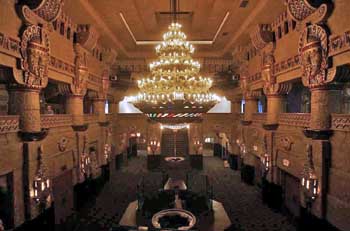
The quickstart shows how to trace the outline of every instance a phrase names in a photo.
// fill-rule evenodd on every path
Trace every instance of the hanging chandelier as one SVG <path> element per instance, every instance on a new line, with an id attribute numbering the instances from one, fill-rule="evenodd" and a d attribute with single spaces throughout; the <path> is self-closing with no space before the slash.
<path id="1" fill-rule="evenodd" d="M 155 48 L 158 59 L 149 65 L 151 74 L 150 77 L 141 79 L 137 82 L 140 91 L 137 96 L 126 97 L 126 100 L 132 103 L 143 112 L 174 111 L 185 111 L 189 110 L 198 112 L 206 112 L 212 107 L 220 101 L 220 97 L 215 94 L 209 92 L 213 81 L 209 78 L 200 76 L 200 63 L 193 60 L 191 56 L 194 52 L 194 48 L 186 39 L 185 33 L 181 31 L 181 25 L 176 22 L 176 1 L 172 1 L 172 10 L 174 17 L 173 22 L 169 25 L 168 30 L 163 36 L 163 41 Z"/>

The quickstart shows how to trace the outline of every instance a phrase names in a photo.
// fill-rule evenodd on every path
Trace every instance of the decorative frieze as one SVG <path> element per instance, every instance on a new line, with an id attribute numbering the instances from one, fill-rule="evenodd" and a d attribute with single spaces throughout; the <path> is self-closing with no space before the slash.
<path id="1" fill-rule="evenodd" d="M 10 37 L 2 33 L 0 33 L 0 49 L 2 48 L 9 51 L 14 53 L 20 55 L 20 41 Z"/>
<path id="2" fill-rule="evenodd" d="M 333 56 L 350 50 L 350 31 L 347 31 L 340 35 L 331 35 L 329 39 L 329 56 Z"/>
<path id="3" fill-rule="evenodd" d="M 0 116 L 0 134 L 6 133 L 17 132 L 19 129 L 19 116 Z"/>
<path id="4" fill-rule="evenodd" d="M 48 115 L 42 114 L 41 117 L 41 127 L 44 128 L 49 128 L 71 126 L 73 121 L 72 119 L 72 115 L 68 114 L 52 115 Z"/>
<path id="5" fill-rule="evenodd" d="M 64 72 L 70 75 L 74 75 L 74 71 L 75 67 L 74 65 L 57 58 L 53 56 L 50 56 L 50 68 L 56 69 L 56 70 Z"/>
<path id="6" fill-rule="evenodd" d="M 332 114 L 331 116 L 332 120 L 332 124 L 331 128 L 334 130 L 350 131 L 350 114 Z"/>
<path id="7" fill-rule="evenodd" d="M 285 125 L 289 126 L 306 128 L 309 127 L 310 123 L 310 114 L 308 113 L 281 113 L 279 116 L 278 123 L 282 125 Z"/>
<path id="8" fill-rule="evenodd" d="M 299 62 L 300 55 L 296 55 L 289 58 L 278 63 L 275 63 L 274 66 L 274 74 L 277 75 L 287 72 L 291 71 L 300 67 Z"/>
<path id="9" fill-rule="evenodd" d="M 93 83 L 98 84 L 98 85 L 101 84 L 102 81 L 100 77 L 94 74 L 90 73 L 89 72 L 88 79 L 89 81 Z"/>
<path id="10" fill-rule="evenodd" d="M 248 77 L 248 82 L 252 82 L 261 80 L 262 79 L 262 75 L 261 72 L 259 72 L 257 73 L 252 75 Z"/>

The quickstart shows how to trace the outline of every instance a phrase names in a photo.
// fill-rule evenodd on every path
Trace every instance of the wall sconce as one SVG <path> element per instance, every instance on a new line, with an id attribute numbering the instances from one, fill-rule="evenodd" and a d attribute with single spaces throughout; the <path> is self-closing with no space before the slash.
<path id="1" fill-rule="evenodd" d="M 262 156 L 260 158 L 264 168 L 264 177 L 265 177 L 267 172 L 269 171 L 270 167 L 270 157 L 268 153 L 267 141 L 267 137 L 265 135 L 264 138 L 263 143 L 264 148 L 264 152 Z"/>
<path id="2" fill-rule="evenodd" d="M 240 144 L 239 148 L 240 146 L 240 150 L 241 158 L 242 158 L 246 155 L 247 151 L 246 145 L 244 143 Z"/>
<path id="3" fill-rule="evenodd" d="M 109 162 L 111 155 L 112 151 L 111 153 L 111 145 L 109 144 L 105 144 L 104 147 L 104 156 L 106 161 Z"/>
<path id="4" fill-rule="evenodd" d="M 313 163 L 312 150 L 312 146 L 308 144 L 307 147 L 307 160 L 304 166 L 304 171 L 303 169 L 301 184 L 302 188 L 305 198 L 307 206 L 311 206 L 311 204 L 316 198 L 318 194 L 318 178 L 317 178 Z"/>
<path id="5" fill-rule="evenodd" d="M 193 143 L 194 145 L 195 154 L 199 154 L 200 149 L 202 148 L 202 143 L 199 139 L 195 139 Z"/>
<path id="6" fill-rule="evenodd" d="M 84 152 L 84 153 L 81 154 L 80 166 L 81 174 L 86 178 L 89 174 L 89 169 L 91 162 L 90 158 L 88 154 Z"/>
<path id="7" fill-rule="evenodd" d="M 154 140 L 151 140 L 149 145 L 153 155 L 154 155 L 158 148 L 160 147 L 160 142 L 156 139 L 152 139 Z"/>
<path id="8" fill-rule="evenodd" d="M 141 137 L 141 133 L 139 132 L 137 132 L 136 135 L 137 138 L 140 138 Z"/>
<path id="9" fill-rule="evenodd" d="M 38 168 L 35 176 L 33 181 L 32 190 L 30 191 L 30 195 L 31 197 L 36 203 L 44 205 L 45 207 L 50 203 L 51 199 L 51 183 L 49 178 L 47 175 L 47 170 L 45 165 L 44 164 L 42 156 L 43 150 L 43 146 L 41 145 L 38 149 Z"/>

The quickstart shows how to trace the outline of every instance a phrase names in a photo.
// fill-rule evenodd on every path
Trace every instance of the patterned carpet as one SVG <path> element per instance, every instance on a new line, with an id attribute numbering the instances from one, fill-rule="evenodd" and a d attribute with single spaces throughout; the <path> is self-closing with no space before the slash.
<path id="1" fill-rule="evenodd" d="M 263 204 L 261 200 L 260 194 L 254 186 L 249 186 L 241 182 L 239 173 L 227 168 L 223 168 L 223 163 L 220 159 L 213 157 L 204 157 L 204 173 L 208 175 L 214 190 L 214 199 L 218 201 L 222 202 L 231 220 L 232 224 L 231 230 L 253 231 L 295 230 L 295 227 L 282 215 L 273 211 Z M 98 197 L 87 208 L 83 209 L 79 215 L 80 219 L 79 225 L 77 230 L 109 230 L 113 225 L 117 225 L 125 210 L 128 204 L 136 199 L 136 190 L 137 184 L 142 176 L 147 176 L 152 177 L 152 174 L 147 171 L 146 164 L 146 159 L 143 157 L 132 158 L 121 170 L 112 173 L 110 181 L 104 187 Z M 168 166 L 163 163 L 161 169 L 166 171 L 171 176 L 184 177 L 190 169 L 188 163 L 183 163 L 183 167 Z M 153 179 L 160 182 L 163 179 Z"/>

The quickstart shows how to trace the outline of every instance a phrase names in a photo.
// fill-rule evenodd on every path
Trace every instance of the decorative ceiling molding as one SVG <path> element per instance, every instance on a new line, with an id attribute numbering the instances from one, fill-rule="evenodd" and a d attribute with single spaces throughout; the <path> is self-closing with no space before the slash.
<path id="1" fill-rule="evenodd" d="M 162 42 L 161 40 L 137 40 L 122 12 L 119 13 L 121 19 L 129 33 L 131 37 L 136 45 L 156 45 Z M 188 41 L 192 44 L 197 45 L 210 45 L 214 44 L 221 30 L 225 24 L 231 12 L 227 11 L 216 32 L 212 40 L 196 40 Z"/>

